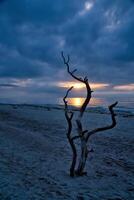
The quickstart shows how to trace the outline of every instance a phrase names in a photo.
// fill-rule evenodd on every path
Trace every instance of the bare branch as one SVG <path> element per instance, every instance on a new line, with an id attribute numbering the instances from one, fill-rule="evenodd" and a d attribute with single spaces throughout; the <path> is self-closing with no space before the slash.
<path id="1" fill-rule="evenodd" d="M 80 113 L 79 117 L 81 118 L 82 117 L 87 106 L 91 98 L 91 93 L 94 91 L 92 91 L 88 82 L 88 78 L 86 76 L 84 79 L 80 78 L 75 75 L 74 74 L 75 71 L 76 73 L 77 69 L 76 69 L 71 72 L 70 69 L 69 62 L 70 60 L 69 55 L 67 59 L 65 57 L 63 52 L 61 52 L 61 55 L 63 59 L 64 63 L 65 64 L 67 68 L 67 72 L 75 79 L 85 84 L 87 91 L 87 96 L 83 104 L 80 109 Z"/>
<path id="2" fill-rule="evenodd" d="M 88 132 L 88 130 L 84 130 L 83 133 L 84 134 Z"/>
<path id="3" fill-rule="evenodd" d="M 115 114 L 113 109 L 118 103 L 119 102 L 115 102 L 115 103 L 109 106 L 109 110 L 111 115 L 112 122 L 111 125 L 106 126 L 99 128 L 93 130 L 89 132 L 88 133 L 86 140 L 87 142 L 88 140 L 88 138 L 92 135 L 98 132 L 104 131 L 110 129 L 114 128 L 116 125 L 116 117 L 115 119 L 116 114 Z"/>
<path id="4" fill-rule="evenodd" d="M 74 69 L 71 73 L 73 74 L 74 73 L 78 70 L 76 69 Z"/>
<path id="5" fill-rule="evenodd" d="M 91 93 L 92 93 L 89 83 L 88 84 L 88 79 L 84 79 L 85 81 L 84 82 L 86 86 L 87 94 L 86 98 L 83 104 L 80 109 L 80 114 L 79 116 L 81 119 L 87 106 L 91 98 Z"/>
<path id="6" fill-rule="evenodd" d="M 69 93 L 73 88 L 73 86 L 71 87 L 67 90 L 66 94 L 63 99 L 64 102 L 67 107 L 67 103 L 66 98 L 67 98 Z"/>
<path id="7" fill-rule="evenodd" d="M 71 121 L 73 117 L 73 112 L 71 112 L 68 110 L 68 106 L 66 98 L 67 98 L 69 93 L 73 88 L 73 86 L 71 87 L 67 90 L 66 94 L 63 99 L 65 106 L 65 116 L 68 123 L 68 130 L 67 135 L 70 135 L 72 130 L 72 122 Z"/>
<path id="8" fill-rule="evenodd" d="M 68 106 L 66 98 L 67 98 L 69 93 L 72 89 L 74 87 L 70 87 L 67 91 L 65 97 L 63 99 L 65 106 L 65 115 L 68 125 L 67 138 L 72 150 L 73 156 L 71 165 L 70 170 L 70 175 L 72 178 L 75 174 L 75 168 L 77 156 L 77 153 L 74 141 L 75 140 L 71 138 L 72 126 L 72 124 L 73 112 L 68 110 Z"/>
<path id="9" fill-rule="evenodd" d="M 73 140 L 79 139 L 81 136 L 77 135 L 75 136 L 73 136 L 72 139 Z"/>
<path id="10" fill-rule="evenodd" d="M 75 75 L 74 74 L 75 71 L 76 73 L 77 69 L 76 69 L 71 72 L 70 69 L 69 63 L 70 59 L 69 55 L 67 59 L 66 59 L 62 50 L 61 55 L 63 59 L 63 61 L 67 68 L 67 72 L 75 79 L 83 83 L 84 83 L 84 80 L 83 79 L 78 77 Z"/>

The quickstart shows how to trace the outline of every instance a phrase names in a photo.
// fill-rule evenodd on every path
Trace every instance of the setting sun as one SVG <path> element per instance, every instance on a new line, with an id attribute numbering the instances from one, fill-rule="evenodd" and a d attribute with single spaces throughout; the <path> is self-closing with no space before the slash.
<path id="1" fill-rule="evenodd" d="M 77 97 L 75 98 L 68 98 L 68 104 L 73 106 L 80 107 L 84 101 L 85 99 L 86 98 Z"/>

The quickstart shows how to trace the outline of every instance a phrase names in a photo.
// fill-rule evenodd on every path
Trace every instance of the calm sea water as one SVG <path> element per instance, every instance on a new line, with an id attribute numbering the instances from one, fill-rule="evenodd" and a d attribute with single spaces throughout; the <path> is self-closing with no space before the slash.
<path id="1" fill-rule="evenodd" d="M 116 101 L 118 101 L 118 107 L 121 107 L 131 109 L 131 107 L 134 111 L 134 93 L 120 94 L 119 93 L 113 94 L 106 94 L 99 93 L 101 94 L 93 93 L 93 95 L 90 102 L 88 106 L 106 107 Z M 63 97 L 60 98 L 56 96 L 54 97 L 43 96 L 42 98 L 25 98 L 25 102 L 23 98 L 21 100 L 20 98 L 12 99 L 0 98 L 0 103 L 9 103 L 14 104 L 16 103 L 21 104 L 25 103 L 26 104 L 53 104 L 51 105 L 58 104 L 63 105 Z M 78 96 L 74 96 L 76 97 L 68 98 L 68 104 L 78 107 L 80 107 L 82 104 L 84 100 L 84 97 Z"/>
<path id="2" fill-rule="evenodd" d="M 88 106 L 101 106 L 106 107 L 111 104 L 115 102 L 116 101 L 118 101 L 118 107 L 132 108 L 134 109 L 134 94 L 130 93 L 132 94 L 119 94 L 103 95 L 97 95 L 92 97 L 90 102 Z M 83 103 L 84 99 L 83 97 L 75 97 L 71 98 L 68 98 L 68 104 L 71 105 L 78 107 Z M 62 104 L 63 104 L 63 102 L 62 98 L 58 98 L 60 99 L 57 99 L 57 103 Z"/>

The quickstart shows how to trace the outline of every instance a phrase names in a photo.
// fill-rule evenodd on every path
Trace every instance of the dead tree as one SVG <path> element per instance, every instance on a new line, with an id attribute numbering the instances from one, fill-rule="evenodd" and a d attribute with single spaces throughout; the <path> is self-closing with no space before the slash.
<path id="1" fill-rule="evenodd" d="M 69 67 L 70 58 L 68 55 L 66 59 L 62 51 L 61 55 L 64 63 L 64 64 L 67 68 L 67 71 L 71 77 L 84 84 L 85 84 L 87 94 L 84 102 L 81 106 L 79 110 L 79 114 L 77 120 L 76 118 L 77 131 L 77 135 L 75 136 L 73 136 L 72 131 L 72 122 L 74 113 L 73 112 L 69 110 L 68 105 L 67 98 L 69 93 L 73 88 L 73 86 L 67 90 L 65 97 L 63 99 L 65 107 L 65 116 L 68 124 L 68 128 L 67 135 L 68 141 L 71 147 L 73 155 L 72 159 L 72 163 L 70 169 L 70 176 L 73 177 L 74 175 L 81 176 L 86 174 L 86 172 L 84 172 L 85 166 L 89 152 L 90 152 L 88 148 L 88 141 L 91 135 L 95 134 L 95 133 L 103 131 L 114 128 L 116 125 L 116 117 L 115 119 L 116 113 L 115 115 L 113 108 L 117 105 L 118 101 L 113 104 L 109 106 L 109 110 L 111 115 L 111 120 L 112 120 L 111 124 L 106 126 L 89 131 L 90 130 L 84 130 L 82 124 L 82 118 L 86 109 L 87 106 L 90 101 L 91 97 L 93 91 L 92 91 L 87 77 L 82 78 L 75 75 L 75 72 L 78 70 L 76 69 L 72 70 L 74 71 L 70 71 L 70 65 Z M 80 160 L 78 161 L 78 165 L 76 168 L 77 158 L 77 153 L 75 141 L 75 140 L 79 139 L 80 141 L 81 147 L 81 151 Z"/>

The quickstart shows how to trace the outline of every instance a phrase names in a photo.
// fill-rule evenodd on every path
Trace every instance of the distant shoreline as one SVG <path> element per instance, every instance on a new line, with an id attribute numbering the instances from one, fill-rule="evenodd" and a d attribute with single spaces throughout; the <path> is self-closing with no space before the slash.
<path id="1" fill-rule="evenodd" d="M 49 110 L 49 111 L 53 109 L 56 110 L 64 110 L 64 105 L 54 104 L 30 104 L 24 103 L 24 104 L 8 103 L 0 103 L 0 106 L 11 106 L 15 109 L 25 107 L 37 108 L 42 109 L 40 108 L 44 109 Z M 134 117 L 134 108 L 129 108 L 121 106 L 117 106 L 115 109 L 115 111 L 118 116 L 127 117 Z M 109 111 L 107 107 L 95 106 L 91 106 L 86 109 L 86 113 L 87 112 L 102 114 L 109 114 Z M 79 111 L 79 107 L 73 106 L 69 106 L 70 109 L 74 111 Z"/>

